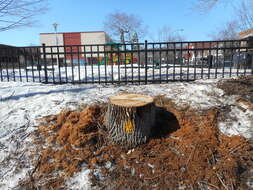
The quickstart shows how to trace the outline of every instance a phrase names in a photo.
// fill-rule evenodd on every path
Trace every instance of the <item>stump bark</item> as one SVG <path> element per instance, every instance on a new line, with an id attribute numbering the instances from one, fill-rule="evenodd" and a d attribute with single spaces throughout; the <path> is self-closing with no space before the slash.
<path id="1" fill-rule="evenodd" d="M 122 145 L 127 148 L 132 148 L 138 145 L 145 143 L 148 139 L 150 137 L 151 129 L 154 124 L 155 118 L 154 99 L 149 96 L 138 94 L 121 94 L 109 98 L 109 101 L 106 115 L 105 116 L 105 123 L 111 140 L 115 143 Z"/>

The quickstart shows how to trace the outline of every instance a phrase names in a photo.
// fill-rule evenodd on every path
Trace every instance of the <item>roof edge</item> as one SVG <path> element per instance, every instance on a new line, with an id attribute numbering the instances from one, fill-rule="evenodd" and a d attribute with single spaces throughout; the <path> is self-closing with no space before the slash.
<path id="1" fill-rule="evenodd" d="M 57 32 L 57 34 L 61 34 L 72 33 L 107 33 L 104 31 L 87 31 L 85 32 Z M 53 32 L 49 33 L 40 33 L 40 35 L 49 34 L 56 34 Z"/>

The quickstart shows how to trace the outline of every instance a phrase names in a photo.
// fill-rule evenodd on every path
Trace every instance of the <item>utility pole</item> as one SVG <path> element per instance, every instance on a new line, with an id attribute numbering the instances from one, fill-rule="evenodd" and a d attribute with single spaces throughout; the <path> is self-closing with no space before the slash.
<path id="1" fill-rule="evenodd" d="M 122 44 L 125 44 L 126 43 L 125 38 L 125 33 L 128 33 L 130 35 L 129 31 L 128 30 L 120 29 L 120 40 Z M 130 37 L 129 36 L 129 38 L 130 38 Z"/>
<path id="2" fill-rule="evenodd" d="M 60 25 L 56 23 L 55 23 L 53 24 L 52 24 L 54 28 L 55 33 L 55 37 L 57 49 L 58 49 L 58 40 L 57 31 L 57 27 Z M 58 55 L 56 55 L 57 66 L 60 67 L 58 57 Z"/>

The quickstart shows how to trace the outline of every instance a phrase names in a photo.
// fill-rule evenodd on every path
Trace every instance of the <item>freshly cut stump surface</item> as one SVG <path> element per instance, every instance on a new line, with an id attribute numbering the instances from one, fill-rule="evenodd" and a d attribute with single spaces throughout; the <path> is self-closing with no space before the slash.
<path id="1" fill-rule="evenodd" d="M 107 112 L 105 118 L 106 126 L 108 130 L 111 140 L 115 143 L 120 144 L 127 148 L 132 148 L 138 145 L 146 142 L 150 136 L 151 129 L 154 124 L 155 118 L 154 99 L 150 96 L 138 94 L 121 94 L 114 96 L 110 97 L 109 100 Z"/>

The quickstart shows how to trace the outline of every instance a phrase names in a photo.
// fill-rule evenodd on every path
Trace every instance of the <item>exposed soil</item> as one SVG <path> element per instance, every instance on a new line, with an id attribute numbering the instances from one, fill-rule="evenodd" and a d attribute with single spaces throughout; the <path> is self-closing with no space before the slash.
<path id="1" fill-rule="evenodd" d="M 218 109 L 212 109 L 204 111 L 196 110 L 182 110 L 175 105 L 169 100 L 162 97 L 156 97 L 156 124 L 153 129 L 153 135 L 149 142 L 131 150 L 127 150 L 120 146 L 112 144 L 108 141 L 106 131 L 103 125 L 103 117 L 106 109 L 106 105 L 93 105 L 88 107 L 81 111 L 64 111 L 58 115 L 46 117 L 43 123 L 34 134 L 34 142 L 38 147 L 38 151 L 34 153 L 34 160 L 38 160 L 36 163 L 36 168 L 27 181 L 23 181 L 21 185 L 22 189 L 67 189 L 64 185 L 65 179 L 72 176 L 84 166 L 93 170 L 100 169 L 100 175 L 93 171 L 90 176 L 95 189 L 201 189 L 247 189 L 245 177 L 249 169 L 253 167 L 253 147 L 245 138 L 238 136 L 230 137 L 220 134 L 217 128 L 217 118 L 220 114 Z"/>
<path id="2" fill-rule="evenodd" d="M 222 89 L 225 93 L 227 95 L 237 95 L 240 97 L 241 101 L 248 102 L 252 104 L 253 104 L 253 75 L 248 75 L 250 76 L 241 76 L 237 79 L 233 79 L 223 80 L 218 84 L 218 87 Z"/>

